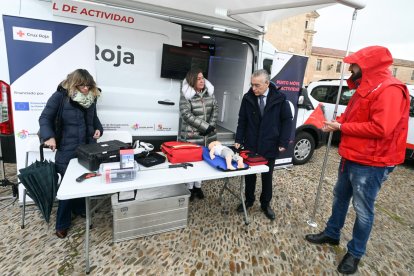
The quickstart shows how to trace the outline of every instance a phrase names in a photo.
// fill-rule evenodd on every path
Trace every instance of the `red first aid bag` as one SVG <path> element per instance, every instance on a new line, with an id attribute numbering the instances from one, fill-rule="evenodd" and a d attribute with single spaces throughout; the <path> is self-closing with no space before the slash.
<path id="1" fill-rule="evenodd" d="M 165 154 L 167 158 L 170 163 L 177 163 L 194 162 L 202 160 L 202 146 L 195 144 L 187 142 L 169 141 L 171 142 L 164 142 L 161 146 L 161 151 Z"/>
<path id="2" fill-rule="evenodd" d="M 248 150 L 241 150 L 239 154 L 243 159 L 243 161 L 244 163 L 249 165 L 250 166 L 265 165 L 268 163 L 267 159 L 260 155 L 256 153 L 251 152 Z"/>

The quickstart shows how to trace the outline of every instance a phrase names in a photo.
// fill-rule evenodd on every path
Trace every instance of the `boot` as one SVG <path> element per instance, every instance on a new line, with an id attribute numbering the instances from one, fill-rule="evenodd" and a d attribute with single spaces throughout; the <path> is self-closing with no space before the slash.
<path id="1" fill-rule="evenodd" d="M 189 189 L 190 193 L 189 201 L 191 202 L 194 201 L 196 195 L 195 194 L 195 193 L 194 189 Z"/>
<path id="2" fill-rule="evenodd" d="M 200 199 L 204 199 L 204 197 L 205 197 L 203 192 L 201 188 L 200 186 L 200 188 L 194 187 L 194 192 L 196 197 Z"/>

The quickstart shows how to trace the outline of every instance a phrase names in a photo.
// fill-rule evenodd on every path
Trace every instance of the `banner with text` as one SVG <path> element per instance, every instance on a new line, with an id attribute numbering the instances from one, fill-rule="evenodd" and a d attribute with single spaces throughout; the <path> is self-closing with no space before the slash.
<path id="1" fill-rule="evenodd" d="M 271 81 L 274 82 L 277 87 L 280 87 L 280 91 L 285 94 L 291 107 L 292 113 L 294 115 L 292 125 L 292 130 L 290 138 L 289 148 L 279 156 L 275 164 L 278 166 L 288 165 L 292 163 L 292 159 L 294 152 L 294 147 L 296 124 L 298 112 L 297 104 L 301 89 L 303 84 L 303 80 L 306 68 L 308 57 L 304 56 L 300 56 L 288 53 L 276 53 L 273 60 L 272 68 Z"/>
<path id="2" fill-rule="evenodd" d="M 71 72 L 79 68 L 87 69 L 95 78 L 95 28 L 87 26 L 32 19 L 27 18 L 3 15 L 3 21 L 10 80 L 15 135 L 17 170 L 25 167 L 26 152 L 38 150 L 39 144 L 37 133 L 39 128 L 38 119 L 49 97 L 55 92 L 58 85 Z"/>

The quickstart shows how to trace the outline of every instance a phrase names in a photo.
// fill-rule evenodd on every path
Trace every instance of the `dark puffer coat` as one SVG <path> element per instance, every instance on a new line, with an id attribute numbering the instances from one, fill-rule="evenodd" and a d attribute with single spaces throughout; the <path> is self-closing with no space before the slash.
<path id="1" fill-rule="evenodd" d="M 259 107 L 258 100 L 251 88 L 243 97 L 239 113 L 238 125 L 237 129 L 235 142 L 244 145 L 245 149 L 258 153 L 266 158 L 276 158 L 278 155 L 278 147 L 283 147 L 287 149 L 292 127 L 292 113 L 288 102 L 285 95 L 278 91 L 273 83 L 270 83 L 263 118 L 261 117 Z"/>
<path id="2" fill-rule="evenodd" d="M 55 131 L 54 126 L 59 107 L 63 99 L 63 106 L 61 123 L 62 127 L 62 137 L 60 142 L 57 146 L 57 151 L 55 157 L 56 168 L 59 173 L 64 173 L 70 160 L 76 157 L 76 150 L 79 145 L 86 144 L 96 143 L 96 139 L 93 138 L 95 130 L 100 130 L 102 136 L 103 128 L 97 116 L 96 107 L 96 101 L 87 110 L 69 98 L 67 92 L 63 87 L 59 86 L 57 90 L 49 99 L 39 119 L 40 131 L 40 137 L 45 141 L 52 137 L 55 137 Z"/>

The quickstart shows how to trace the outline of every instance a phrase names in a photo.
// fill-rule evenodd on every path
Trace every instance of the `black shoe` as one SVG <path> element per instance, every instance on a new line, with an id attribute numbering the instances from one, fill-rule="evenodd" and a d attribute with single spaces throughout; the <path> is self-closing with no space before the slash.
<path id="1" fill-rule="evenodd" d="M 245 203 L 246 211 L 253 206 L 253 202 L 248 202 L 246 201 Z M 244 212 L 243 205 L 244 204 L 240 204 L 237 208 L 237 212 L 241 213 Z"/>
<path id="2" fill-rule="evenodd" d="M 268 219 L 273 220 L 275 219 L 275 214 L 271 207 L 269 205 L 267 206 L 262 206 L 261 208 L 264 213 Z"/>
<path id="3" fill-rule="evenodd" d="M 195 194 L 194 189 L 189 189 L 190 193 L 189 201 L 191 202 L 194 201 L 195 198 Z"/>
<path id="4" fill-rule="evenodd" d="M 340 273 L 345 274 L 352 274 L 356 272 L 358 268 L 358 264 L 360 260 L 349 253 L 346 253 L 339 265 L 337 269 Z"/>
<path id="5" fill-rule="evenodd" d="M 305 239 L 310 242 L 316 244 L 322 244 L 327 243 L 333 245 L 339 245 L 339 239 L 334 239 L 324 234 L 326 233 L 322 232 L 318 234 L 309 234 L 305 236 Z"/>
<path id="6" fill-rule="evenodd" d="M 202 187 L 198 188 L 194 187 L 194 192 L 196 197 L 200 199 L 204 199 L 205 197 L 203 192 L 201 188 Z"/>

